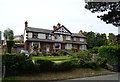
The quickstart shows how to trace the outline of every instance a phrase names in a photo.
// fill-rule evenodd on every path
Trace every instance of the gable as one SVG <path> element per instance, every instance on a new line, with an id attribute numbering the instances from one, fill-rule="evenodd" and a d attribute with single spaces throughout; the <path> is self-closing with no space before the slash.
<path id="1" fill-rule="evenodd" d="M 66 34 L 70 34 L 68 35 L 72 34 L 68 29 L 63 26 L 61 26 L 61 27 L 53 31 L 53 33 Z"/>

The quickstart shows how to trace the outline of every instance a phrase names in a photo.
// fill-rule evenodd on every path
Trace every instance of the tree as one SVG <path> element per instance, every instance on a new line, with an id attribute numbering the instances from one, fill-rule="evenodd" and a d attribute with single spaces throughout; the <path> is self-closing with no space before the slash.
<path id="1" fill-rule="evenodd" d="M 108 38 L 108 45 L 112 45 L 110 46 L 117 45 L 118 44 L 117 39 L 117 38 L 113 33 L 109 33 Z"/>
<path id="2" fill-rule="evenodd" d="M 92 32 L 83 32 L 83 35 L 86 36 L 88 45 L 88 49 L 92 49 L 95 45 L 95 33 L 91 31 Z"/>
<path id="3" fill-rule="evenodd" d="M 96 16 L 108 24 L 109 23 L 113 24 L 115 26 L 120 26 L 120 2 L 87 2 L 85 6 L 85 8 L 89 10 L 93 13 L 98 12 L 103 12 L 108 11 L 108 13 L 106 14 L 102 14 L 104 15 Z"/>
<path id="4" fill-rule="evenodd" d="M 13 40 L 14 36 L 13 30 L 12 30 L 9 28 L 4 31 L 4 36 L 5 36 L 7 40 Z"/>
<path id="5" fill-rule="evenodd" d="M 94 47 L 99 47 L 105 45 L 107 45 L 107 37 L 105 33 L 101 34 L 99 33 L 95 33 L 91 31 L 92 32 L 83 32 L 83 36 L 84 35 L 87 37 L 88 49 L 92 49 Z"/>
<path id="6" fill-rule="evenodd" d="M 12 41 L 14 37 L 14 34 L 12 30 L 8 28 L 8 30 L 7 28 L 4 32 L 4 37 L 6 38 L 7 42 L 7 52 L 10 53 L 11 53 L 11 50 L 14 44 L 14 41 Z"/>

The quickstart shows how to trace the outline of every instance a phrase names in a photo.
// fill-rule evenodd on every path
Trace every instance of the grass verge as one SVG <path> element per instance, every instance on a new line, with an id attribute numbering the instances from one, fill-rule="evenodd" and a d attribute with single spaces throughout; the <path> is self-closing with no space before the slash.
<path id="1" fill-rule="evenodd" d="M 62 72 L 53 72 L 43 73 L 37 74 L 27 75 L 17 76 L 11 77 L 7 77 L 3 79 L 3 82 L 5 82 L 9 80 L 9 81 L 12 80 L 19 80 L 19 82 L 22 81 L 23 82 L 25 79 L 25 81 L 28 80 L 61 80 L 68 79 L 79 78 L 91 76 L 102 75 L 109 74 L 113 74 L 114 72 L 109 71 L 105 69 L 99 68 L 101 69 L 92 70 L 94 69 L 86 68 L 87 69 L 83 68 L 78 68 L 80 69 L 75 69 L 70 71 Z"/>

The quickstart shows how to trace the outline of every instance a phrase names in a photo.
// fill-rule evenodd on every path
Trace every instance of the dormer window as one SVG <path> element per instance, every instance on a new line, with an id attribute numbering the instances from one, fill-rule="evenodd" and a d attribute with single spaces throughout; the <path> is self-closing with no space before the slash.
<path id="1" fill-rule="evenodd" d="M 66 36 L 66 40 L 70 40 L 70 36 Z"/>
<path id="2" fill-rule="evenodd" d="M 33 33 L 33 38 L 38 38 L 38 33 Z"/>

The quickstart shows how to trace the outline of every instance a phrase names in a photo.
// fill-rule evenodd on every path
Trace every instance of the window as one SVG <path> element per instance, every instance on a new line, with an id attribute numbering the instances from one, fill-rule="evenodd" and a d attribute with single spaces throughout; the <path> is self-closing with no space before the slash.
<path id="1" fill-rule="evenodd" d="M 78 46 L 77 45 L 73 45 L 74 48 L 77 49 L 78 49 Z"/>
<path id="2" fill-rule="evenodd" d="M 33 38 L 38 38 L 38 33 L 33 33 Z"/>
<path id="3" fill-rule="evenodd" d="M 61 35 L 56 35 L 55 33 L 54 38 L 54 39 L 58 39 L 60 36 Z"/>
<path id="4" fill-rule="evenodd" d="M 84 42 L 84 38 L 80 38 L 80 41 L 83 42 Z"/>
<path id="5" fill-rule="evenodd" d="M 33 49 L 37 49 L 40 48 L 40 43 L 38 42 L 32 42 L 32 45 Z"/>
<path id="6" fill-rule="evenodd" d="M 70 36 L 66 36 L 66 40 L 70 40 Z"/>
<path id="7" fill-rule="evenodd" d="M 46 34 L 46 39 L 49 39 L 49 34 Z"/>
<path id="8" fill-rule="evenodd" d="M 80 45 L 79 49 L 82 50 L 86 50 L 86 48 L 87 50 L 86 45 Z"/>
<path id="9" fill-rule="evenodd" d="M 32 38 L 32 33 L 29 32 L 28 34 L 28 38 Z"/>
<path id="10" fill-rule="evenodd" d="M 72 48 L 72 44 L 66 44 L 65 49 L 71 49 Z"/>
<path id="11" fill-rule="evenodd" d="M 75 38 L 74 36 L 73 41 L 76 41 L 76 37 Z"/>
<path id="12" fill-rule="evenodd" d="M 59 43 L 55 43 L 54 48 L 56 49 L 60 49 L 61 48 L 61 44 Z"/>

